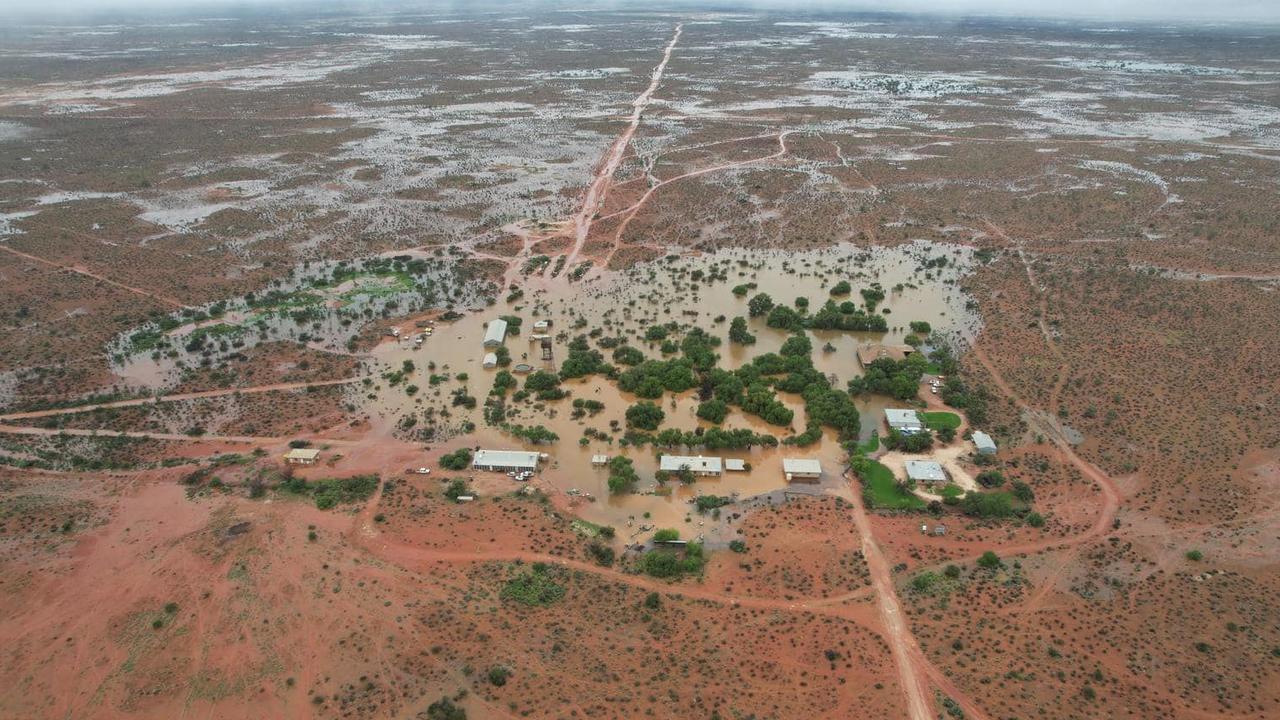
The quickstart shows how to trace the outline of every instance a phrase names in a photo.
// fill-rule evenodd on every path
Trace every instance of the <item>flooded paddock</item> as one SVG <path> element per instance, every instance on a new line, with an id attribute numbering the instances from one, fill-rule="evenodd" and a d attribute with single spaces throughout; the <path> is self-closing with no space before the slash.
<path id="1" fill-rule="evenodd" d="M 848 494 L 848 485 L 841 476 L 845 453 L 829 428 L 815 445 L 723 450 L 623 446 L 626 409 L 639 400 L 602 374 L 563 381 L 564 400 L 507 402 L 506 423 L 544 426 L 560 437 L 556 442 L 531 445 L 485 423 L 483 405 L 500 368 L 484 369 L 486 324 L 503 316 L 520 318 L 520 332 L 505 336 L 513 367 L 523 363 L 535 370 L 557 371 L 572 338 L 586 334 L 609 362 L 613 349 L 600 349 L 605 337 L 641 351 L 646 358 L 667 359 L 679 355 L 662 353 L 662 341 L 645 339 L 647 328 L 674 323 L 671 338 L 697 327 L 720 339 L 718 368 L 737 369 L 761 354 L 778 351 L 791 332 L 768 327 L 764 317 L 748 318 L 748 329 L 757 342 L 742 346 L 728 341 L 729 322 L 736 316 L 747 316 L 749 298 L 763 291 L 779 304 L 794 306 L 797 297 L 807 297 L 811 311 L 827 300 L 830 288 L 843 279 L 852 285 L 850 297 L 861 304 L 860 290 L 878 282 L 885 292 L 876 312 L 887 312 L 888 332 L 805 331 L 813 343 L 813 364 L 839 388 L 862 371 L 855 352 L 861 343 L 901 343 L 909 333 L 909 321 L 927 321 L 938 334 L 963 343 L 978 329 L 978 318 L 958 282 L 974 261 L 969 248 L 921 242 L 891 248 L 869 249 L 846 245 L 804 253 L 724 251 L 706 255 L 660 259 L 580 285 L 531 276 L 518 285 L 522 291 L 454 322 L 438 322 L 420 345 L 413 339 L 422 331 L 407 319 L 398 338 L 387 338 L 371 352 L 376 377 L 365 388 L 352 391 L 377 434 L 402 434 L 409 417 L 414 429 L 434 421 L 447 446 L 535 450 L 549 454 L 533 484 L 551 493 L 569 493 L 576 512 L 586 521 L 615 526 L 623 539 L 647 526 L 681 528 L 685 537 L 721 538 L 733 519 L 736 505 L 725 506 L 717 519 L 696 513 L 691 502 L 701 494 L 747 498 L 772 493 L 779 502 L 788 485 L 780 464 L 784 457 L 817 458 L 824 470 L 817 484 L 794 484 L 794 492 Z M 751 469 L 698 479 L 688 486 L 671 479 L 664 487 L 653 480 L 660 454 L 716 456 L 743 459 Z M 791 427 L 779 427 L 733 408 L 721 427 L 747 429 L 784 438 L 804 429 L 804 402 L 796 395 L 779 392 L 776 397 L 795 413 Z M 655 399 L 666 415 L 661 427 L 689 431 L 714 425 L 695 416 L 700 399 L 697 388 Z M 593 455 L 629 456 L 641 478 L 634 494 L 611 495 L 607 488 L 608 468 L 591 465 Z M 861 439 L 868 439 L 892 400 L 875 396 L 855 401 L 861 416 Z M 574 417 L 573 399 L 595 400 L 605 406 L 598 413 Z M 452 398 L 459 390 L 478 401 L 474 410 L 452 404 Z M 414 368 L 392 388 L 384 375 L 410 366 Z M 538 335 L 549 335 L 552 359 L 544 360 Z M 738 285 L 755 285 L 741 297 L 732 291 Z M 538 321 L 550 321 L 547 331 L 533 330 Z"/>
<path id="2" fill-rule="evenodd" d="M 715 367 L 735 371 L 762 354 L 778 352 L 793 331 L 769 327 L 764 316 L 750 317 L 749 300 L 764 292 L 777 304 L 812 313 L 830 299 L 868 307 L 864 289 L 878 298 L 866 314 L 884 317 L 887 331 L 803 330 L 811 342 L 813 366 L 837 389 L 862 372 L 856 350 L 865 343 L 903 344 L 913 321 L 929 322 L 934 336 L 964 344 L 978 329 L 978 316 L 959 282 L 975 261 L 969 247 L 918 241 L 891 248 L 842 245 L 806 252 L 727 250 L 704 255 L 670 256 L 576 282 L 532 270 L 505 288 L 465 275 L 451 258 L 418 253 L 304 266 L 263 292 L 159 319 L 119 338 L 110 349 L 117 374 L 133 385 L 154 389 L 173 386 L 189 367 L 219 367 L 233 354 L 264 341 L 292 341 L 326 352 L 355 354 L 354 339 L 370 322 L 390 323 L 387 335 L 363 357 L 364 377 L 347 391 L 346 405 L 368 438 L 414 443 L 437 450 L 461 447 L 535 450 L 549 455 L 532 484 L 551 493 L 563 494 L 583 520 L 616 527 L 623 539 L 649 526 L 683 528 L 687 537 L 720 538 L 735 518 L 735 503 L 716 514 L 697 515 L 692 504 L 698 495 L 781 500 L 789 490 L 781 465 L 784 457 L 817 458 L 824 470 L 817 482 L 795 484 L 794 492 L 847 494 L 850 490 L 841 475 L 845 453 L 831 428 L 814 444 L 724 450 L 627 444 L 626 409 L 640 400 L 602 373 L 562 381 L 566 397 L 543 401 L 534 397 L 506 402 L 502 424 L 486 421 L 485 402 L 500 371 L 513 371 L 517 391 L 531 372 L 559 372 L 572 340 L 580 336 L 611 365 L 617 347 L 631 347 L 649 360 L 679 358 L 678 340 L 696 328 L 720 340 Z M 674 479 L 663 485 L 654 480 L 661 454 L 713 456 L 744 461 L 746 468 L 684 485 Z M 805 404 L 799 395 L 778 391 L 775 398 L 794 414 L 790 425 L 773 425 L 732 405 L 721 429 L 745 429 L 782 440 L 805 430 Z M 718 426 L 698 417 L 699 387 L 651 400 L 666 414 L 659 428 L 693 432 Z M 633 493 L 610 495 L 607 467 L 591 464 L 595 455 L 630 457 L 640 479 Z M 883 409 L 896 403 L 881 396 L 855 398 L 864 441 L 880 426 Z M 509 356 L 508 367 L 486 367 L 485 356 L 498 350 L 484 343 L 488 324 L 504 316 L 511 325 L 502 343 Z M 533 445 L 518 439 L 500 424 L 544 427 L 559 439 Z M 741 315 L 753 344 L 730 342 L 729 324 Z M 850 287 L 833 298 L 831 290 L 844 280 Z M 574 400 L 590 401 L 593 408 L 575 410 Z"/>

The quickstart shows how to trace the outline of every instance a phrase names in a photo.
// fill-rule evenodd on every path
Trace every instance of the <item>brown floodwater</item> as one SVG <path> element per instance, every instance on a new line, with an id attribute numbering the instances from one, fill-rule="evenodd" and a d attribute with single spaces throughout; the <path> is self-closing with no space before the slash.
<path id="1" fill-rule="evenodd" d="M 673 322 L 721 336 L 720 367 L 737 368 L 757 355 L 778 350 L 789 333 L 767 327 L 763 317 L 748 320 L 757 343 L 745 347 L 727 342 L 729 319 L 747 315 L 748 298 L 764 291 L 780 304 L 792 304 L 797 296 L 809 298 L 811 311 L 827 300 L 829 288 L 843 278 L 854 287 L 849 299 L 862 304 L 858 291 L 876 281 L 884 287 L 889 333 L 810 331 L 815 366 L 841 386 L 861 372 L 854 349 L 866 342 L 899 343 L 907 334 L 908 321 L 925 320 L 938 332 L 962 342 L 973 338 L 979 322 L 958 282 L 974 261 L 967 247 L 921 242 L 896 248 L 862 248 L 844 245 L 809 252 L 729 251 L 653 261 L 580 284 L 534 276 L 520 283 L 525 295 L 510 302 L 499 299 L 494 306 L 450 323 L 439 323 L 418 348 L 411 338 L 421 332 L 406 320 L 400 339 L 388 339 L 372 351 L 375 377 L 412 359 L 415 369 L 403 383 L 393 387 L 379 380 L 375 387 L 352 391 L 352 401 L 361 405 L 378 433 L 391 433 L 404 415 L 447 409 L 451 426 L 470 419 L 476 432 L 446 445 L 536 450 L 550 455 L 533 484 L 551 493 L 570 493 L 583 520 L 615 526 L 624 540 L 648 525 L 681 529 L 683 538 L 726 539 L 732 529 L 733 505 L 722 509 L 719 520 L 697 514 L 690 503 L 698 494 L 735 495 L 743 499 L 788 489 L 780 464 L 783 457 L 812 457 L 821 460 L 825 476 L 815 485 L 791 485 L 792 491 L 849 494 L 841 475 L 844 453 L 829 429 L 820 443 L 803 448 L 784 446 L 746 451 L 705 451 L 701 453 L 747 460 L 752 470 L 699 479 L 687 487 L 673 481 L 664 489 L 653 480 L 659 451 L 651 446 L 622 448 L 615 442 L 625 428 L 624 411 L 637 400 L 601 376 L 565 381 L 570 397 L 550 403 L 507 403 L 508 422 L 549 427 L 561 437 L 557 442 L 532 447 L 483 422 L 483 404 L 497 370 L 481 368 L 485 322 L 503 315 L 519 315 L 523 321 L 521 335 L 508 335 L 505 343 L 515 364 L 528 363 L 536 369 L 556 370 L 574 336 L 600 329 L 604 338 L 622 336 L 648 357 L 663 358 L 656 344 L 642 339 L 646 327 Z M 594 454 L 630 456 L 642 480 L 634 494 L 611 496 L 606 488 L 607 469 L 590 465 Z M 803 402 L 796 396 L 779 393 L 778 398 L 796 413 L 791 429 L 772 426 L 753 416 L 733 411 L 722 426 L 770 433 L 782 438 L 804 428 Z M 712 425 L 695 417 L 696 390 L 655 400 L 667 414 L 663 426 L 688 430 Z M 896 404 L 885 397 L 858 400 L 864 439 L 880 426 L 883 408 Z M 532 326 L 536 320 L 550 320 L 554 359 L 544 363 Z M 597 415 L 572 419 L 572 398 L 598 399 L 606 407 Z M 450 393 L 461 384 L 480 403 L 473 411 L 450 406 Z M 607 433 L 616 440 L 579 442 L 587 427 Z M 726 274 L 724 280 L 693 282 L 692 272 Z M 730 289 L 745 282 L 758 285 L 742 298 Z M 927 258 L 946 257 L 946 267 L 924 269 Z M 433 388 L 427 381 L 432 372 L 451 377 Z M 405 393 L 409 383 L 422 389 L 413 397 Z M 663 452 L 696 455 L 699 450 L 673 450 Z M 609 361 L 612 350 L 600 350 Z"/>

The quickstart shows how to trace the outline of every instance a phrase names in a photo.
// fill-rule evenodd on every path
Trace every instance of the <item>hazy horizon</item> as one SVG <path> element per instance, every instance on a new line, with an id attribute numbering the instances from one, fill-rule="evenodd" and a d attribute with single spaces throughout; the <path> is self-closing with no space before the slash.
<path id="1" fill-rule="evenodd" d="M 1014 0 L 674 0 L 641 3 L 634 0 L 610 0 L 582 6 L 580 2 L 541 1 L 435 2 L 414 2 L 410 0 L 199 0 L 175 4 L 174 0 L 67 0 L 54 6 L 40 0 L 12 0 L 0 8 L 0 15 L 24 16 L 65 20 L 86 12 L 101 14 L 151 12 L 170 14 L 207 11 L 314 10 L 363 12 L 407 10 L 449 13 L 480 12 L 505 9 L 584 12 L 635 9 L 653 10 L 756 11 L 809 13 L 830 12 L 872 12 L 1010 17 L 1033 19 L 1103 19 L 1139 22 L 1180 22 L 1191 21 L 1280 23 L 1280 4 L 1271 0 L 1239 0 L 1209 5 L 1195 0 L 1085 0 L 1026 3 Z"/>

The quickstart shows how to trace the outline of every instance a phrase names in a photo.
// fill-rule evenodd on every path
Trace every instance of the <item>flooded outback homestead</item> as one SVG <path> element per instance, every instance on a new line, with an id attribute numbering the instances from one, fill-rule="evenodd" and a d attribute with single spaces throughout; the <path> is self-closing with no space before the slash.
<path id="1" fill-rule="evenodd" d="M 24 3 L 0 10 L 0 558 L 0 718 L 810 718 L 1270 718 L 1280 715 L 1280 214 L 1280 15 L 1265 2 L 1220 9 L 1134 0 L 1032 11 L 974 2 L 943 16 L 911 3 L 563 6 L 551 3 L 237 4 L 86 1 L 75 13 Z"/>

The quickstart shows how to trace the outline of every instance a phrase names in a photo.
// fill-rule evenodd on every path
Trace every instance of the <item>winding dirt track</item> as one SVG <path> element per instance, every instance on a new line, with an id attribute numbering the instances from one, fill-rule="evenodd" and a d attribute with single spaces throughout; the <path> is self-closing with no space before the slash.
<path id="1" fill-rule="evenodd" d="M 609 148 L 592 183 L 587 190 L 581 209 L 573 219 L 575 241 L 565 266 L 571 268 L 579 256 L 589 234 L 594 215 L 607 196 L 612 180 L 639 125 L 641 116 L 660 84 L 667 65 L 683 30 L 683 23 L 678 23 L 675 28 L 673 36 L 665 49 L 660 63 L 654 68 L 649 86 L 633 102 L 628 126 Z"/>
<path id="2" fill-rule="evenodd" d="M 589 573 L 620 583 L 647 590 L 675 594 L 685 597 L 745 608 L 815 614 L 844 619 L 876 629 L 871 615 L 865 606 L 852 606 L 845 603 L 868 596 L 873 588 L 865 587 L 841 595 L 794 599 L 782 599 L 737 595 L 700 587 L 678 584 L 629 573 L 593 563 L 555 555 L 517 550 L 489 549 L 473 551 L 417 547 L 387 540 L 378 529 L 373 519 L 380 504 L 382 492 L 380 488 L 362 510 L 348 532 L 348 537 L 374 555 L 403 567 L 413 567 L 431 563 L 540 562 Z"/>

